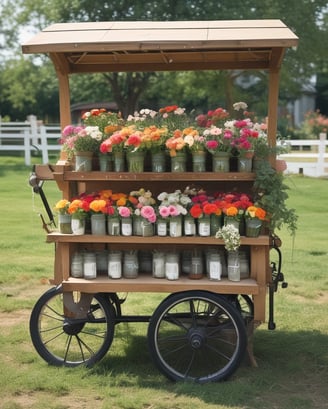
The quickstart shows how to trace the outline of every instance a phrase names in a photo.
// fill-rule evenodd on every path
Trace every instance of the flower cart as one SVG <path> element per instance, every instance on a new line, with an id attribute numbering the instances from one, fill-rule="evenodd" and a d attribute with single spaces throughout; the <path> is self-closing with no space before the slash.
<path id="1" fill-rule="evenodd" d="M 72 366 L 83 364 L 90 366 L 103 358 L 112 343 L 116 324 L 123 322 L 149 322 L 148 342 L 151 355 L 158 368 L 171 380 L 193 380 L 201 383 L 227 379 L 239 366 L 247 350 L 252 359 L 252 336 L 254 328 L 266 321 L 266 299 L 269 292 L 269 327 L 273 328 L 273 294 L 283 277 L 279 269 L 270 264 L 269 250 L 276 247 L 277 239 L 266 230 L 247 237 L 235 227 L 231 227 L 233 233 L 238 232 L 236 240 L 246 256 L 243 262 L 244 275 L 235 280 L 224 274 L 224 251 L 228 244 L 221 221 L 212 231 L 208 216 L 227 198 L 217 197 L 215 192 L 241 192 L 248 197 L 252 195 L 256 174 L 252 169 L 229 169 L 214 167 L 209 161 L 192 168 L 190 151 L 187 165 L 157 170 L 133 164 L 129 169 L 86 170 L 82 167 L 77 168 L 63 156 L 54 166 L 36 166 L 31 182 L 36 191 L 42 191 L 41 183 L 46 180 L 55 180 L 64 200 L 57 207 L 61 212 L 74 202 L 72 213 L 82 215 L 84 207 L 75 201 L 89 198 L 87 214 L 100 223 L 104 212 L 107 218 L 105 229 L 97 233 L 91 224 L 80 234 L 48 229 L 47 242 L 56 245 L 53 285 L 37 302 L 32 312 L 30 323 L 31 338 L 39 355 L 50 364 Z M 138 22 L 111 22 L 56 24 L 48 27 L 22 46 L 24 53 L 48 53 L 54 64 L 59 79 L 61 125 L 63 129 L 71 123 L 70 112 L 69 75 L 79 73 L 131 71 L 228 70 L 255 69 L 267 71 L 269 76 L 268 121 L 267 137 L 269 146 L 274 148 L 276 131 L 279 71 L 285 49 L 297 45 L 297 38 L 280 20 L 253 20 L 249 21 Z M 162 293 L 164 298 L 150 316 L 124 316 L 121 296 L 122 292 Z M 140 192 L 141 188 L 160 201 L 155 213 L 164 226 L 155 228 L 152 202 L 133 215 L 132 223 L 141 220 L 140 229 L 129 226 L 128 199 L 130 203 L 145 197 L 143 193 L 127 198 L 121 208 L 112 192 Z M 199 196 L 201 191 L 217 199 L 215 203 L 207 199 L 207 207 L 197 200 L 193 209 L 182 205 L 184 198 L 179 197 L 177 205 L 166 206 L 167 192 L 183 194 L 187 187 Z M 176 159 L 178 147 L 175 140 L 166 138 L 166 147 Z M 236 218 L 235 206 L 225 206 L 227 219 Z M 254 202 L 247 207 L 249 219 L 259 213 Z M 104 153 L 112 152 L 112 141 L 107 140 Z M 141 134 L 133 129 L 134 140 L 130 142 L 130 149 Z M 115 226 L 114 216 L 119 216 L 119 231 Z M 108 201 L 115 202 L 116 208 L 109 210 Z M 274 168 L 275 158 L 270 156 L 270 163 Z M 198 216 L 197 231 L 193 225 Z M 91 200 L 89 194 L 99 192 Z M 123 131 L 111 129 L 111 134 Z M 153 262 L 149 269 L 150 254 Z M 124 253 L 124 262 L 119 258 Z M 176 210 L 182 206 L 181 214 Z"/>

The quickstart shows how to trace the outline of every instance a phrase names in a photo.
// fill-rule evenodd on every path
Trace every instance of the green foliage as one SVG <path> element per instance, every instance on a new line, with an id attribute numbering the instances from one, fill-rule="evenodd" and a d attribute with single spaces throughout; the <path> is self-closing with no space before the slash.
<path id="1" fill-rule="evenodd" d="M 10 58 L 14 58 L 14 52 L 21 54 L 18 38 L 27 25 L 32 33 L 53 23 L 84 21 L 131 21 L 196 20 L 265 19 L 278 18 L 294 30 L 300 38 L 298 49 L 288 49 L 282 65 L 280 101 L 282 107 L 299 96 L 302 84 L 313 74 L 327 69 L 327 50 L 328 34 L 325 23 L 327 16 L 326 0 L 292 0 L 287 2 L 282 0 L 246 1 L 237 0 L 233 2 L 208 0 L 134 1 L 98 1 L 75 0 L 68 2 L 61 0 L 3 0 L 2 5 L 1 21 L 5 40 L 2 47 L 8 48 Z M 266 75 L 256 73 L 258 82 L 247 88 L 236 85 L 236 73 L 239 77 L 241 72 L 228 73 L 223 83 L 221 73 L 204 72 L 192 74 L 172 75 L 168 83 L 162 73 L 152 74 L 148 76 L 122 73 L 93 76 L 91 80 L 72 79 L 72 103 L 79 102 L 115 101 L 124 115 L 145 106 L 155 109 L 172 102 L 185 107 L 201 107 L 205 110 L 221 105 L 228 106 L 238 99 L 248 101 L 250 107 L 260 115 L 266 115 Z M 34 72 L 29 70 L 28 64 L 22 76 L 17 71 L 17 67 L 9 64 L 0 74 L 0 85 L 8 97 L 0 96 L 1 116 L 9 115 L 13 118 L 24 119 L 27 115 L 32 113 L 46 120 L 48 115 L 53 118 L 58 118 L 58 92 L 54 84 L 57 84 L 54 71 L 44 72 L 38 65 L 44 65 L 44 59 L 40 61 L 40 56 L 33 56 L 37 61 Z M 10 78 L 17 78 L 22 87 L 12 85 Z M 5 61 L 8 57 L 8 51 L 2 55 Z M 6 81 L 2 80 L 1 75 L 6 75 Z"/>
<path id="2" fill-rule="evenodd" d="M 256 194 L 256 202 L 267 211 L 270 218 L 269 225 L 269 229 L 274 233 L 276 229 L 280 230 L 284 226 L 286 226 L 291 235 L 295 235 L 297 228 L 297 220 L 298 218 L 295 209 L 289 208 L 287 203 L 289 186 L 284 183 L 284 174 L 275 171 L 266 160 L 263 160 L 258 163 L 256 170 L 256 177 L 254 185 L 254 189 Z"/>

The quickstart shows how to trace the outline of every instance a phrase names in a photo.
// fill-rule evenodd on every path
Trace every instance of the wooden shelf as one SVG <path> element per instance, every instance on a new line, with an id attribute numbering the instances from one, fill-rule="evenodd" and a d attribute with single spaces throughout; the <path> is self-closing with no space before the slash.
<path id="1" fill-rule="evenodd" d="M 223 173 L 211 172 L 203 172 L 199 173 L 189 172 L 179 173 L 165 172 L 161 173 L 147 172 L 138 173 L 124 172 L 99 172 L 101 171 L 83 172 L 67 171 L 63 173 L 54 173 L 55 178 L 60 180 L 69 182 L 70 181 L 84 182 L 95 181 L 129 181 L 127 182 L 136 181 L 160 181 L 167 182 L 171 180 L 191 183 L 194 181 L 204 181 L 208 182 L 213 181 L 255 181 L 255 174 L 251 172 L 227 172 Z"/>
<path id="2" fill-rule="evenodd" d="M 179 237 L 159 236 L 151 236 L 147 237 L 135 236 L 113 236 L 109 235 L 101 236 L 88 234 L 86 235 L 81 235 L 63 234 L 55 232 L 47 235 L 47 242 L 50 243 L 103 243 L 122 244 L 126 245 L 127 243 L 134 244 L 172 245 L 213 245 L 211 246 L 220 245 L 224 245 L 223 240 L 214 237 L 186 236 Z M 269 246 L 270 242 L 269 237 L 265 235 L 254 238 L 241 236 L 241 245 Z"/>
<path id="3" fill-rule="evenodd" d="M 210 291 L 222 294 L 246 294 L 259 295 L 259 286 L 255 280 L 250 278 L 235 282 L 229 281 L 226 277 L 219 281 L 209 281 L 206 277 L 197 280 L 193 280 L 183 276 L 176 280 L 172 280 L 153 278 L 148 275 L 143 275 L 139 274 L 138 278 L 134 279 L 128 279 L 124 278 L 116 279 L 111 279 L 105 276 L 101 276 L 93 280 L 87 280 L 80 278 L 70 278 L 62 282 L 64 291 L 77 291 L 89 293 L 108 292 L 155 292 L 168 293 L 193 290 L 199 290 Z"/>

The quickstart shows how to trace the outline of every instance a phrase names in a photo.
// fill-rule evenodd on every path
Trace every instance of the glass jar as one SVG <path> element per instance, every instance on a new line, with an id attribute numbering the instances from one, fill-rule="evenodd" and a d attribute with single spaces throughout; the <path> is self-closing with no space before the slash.
<path id="1" fill-rule="evenodd" d="M 215 236 L 217 232 L 221 227 L 222 220 L 222 216 L 221 215 L 211 214 L 210 219 L 210 234 L 211 236 Z"/>
<path id="2" fill-rule="evenodd" d="M 145 156 L 143 151 L 136 151 L 134 152 L 129 152 L 127 153 L 128 171 L 131 172 L 136 173 L 140 173 L 144 171 L 144 156 Z"/>
<path id="3" fill-rule="evenodd" d="M 212 168 L 213 172 L 229 172 L 230 166 L 230 153 L 226 152 L 217 152 L 212 155 Z"/>
<path id="4" fill-rule="evenodd" d="M 121 278 L 122 274 L 122 252 L 118 251 L 110 251 L 108 255 L 108 274 L 109 278 L 116 279 L 117 279 Z"/>
<path id="5" fill-rule="evenodd" d="M 187 157 L 185 152 L 176 152 L 176 154 L 175 156 L 171 156 L 171 172 L 186 172 L 186 165 Z"/>
<path id="6" fill-rule="evenodd" d="M 101 154 L 100 152 L 99 157 L 99 165 L 100 171 L 104 172 L 108 172 L 113 170 L 113 158 L 112 153 Z"/>
<path id="7" fill-rule="evenodd" d="M 93 156 L 93 152 L 76 152 L 75 155 L 75 171 L 80 172 L 88 172 L 92 171 Z"/>
<path id="8" fill-rule="evenodd" d="M 71 223 L 71 215 L 69 214 L 59 214 L 58 217 L 59 226 L 59 230 L 61 234 L 72 234 Z"/>
<path id="9" fill-rule="evenodd" d="M 232 281 L 240 281 L 240 271 L 239 252 L 237 251 L 229 251 L 228 254 L 227 268 L 228 272 L 228 279 Z"/>
<path id="10" fill-rule="evenodd" d="M 205 237 L 210 236 L 210 217 L 208 216 L 204 216 L 198 219 L 198 232 L 199 236 Z"/>
<path id="11" fill-rule="evenodd" d="M 181 273 L 184 274 L 189 274 L 191 271 L 191 265 L 192 251 L 186 250 L 185 249 L 182 253 L 181 269 Z"/>
<path id="12" fill-rule="evenodd" d="M 118 236 L 120 233 L 120 221 L 118 217 L 114 216 L 108 216 L 107 221 L 107 230 L 109 235 L 114 236 Z"/>
<path id="13" fill-rule="evenodd" d="M 87 279 L 94 279 L 97 277 L 96 254 L 91 252 L 85 252 L 83 258 L 84 262 L 83 264 L 84 278 Z"/>
<path id="14" fill-rule="evenodd" d="M 141 224 L 141 235 L 144 237 L 149 237 L 154 235 L 154 227 L 153 223 L 152 223 L 147 220 L 143 218 L 142 217 Z"/>
<path id="15" fill-rule="evenodd" d="M 91 233 L 94 235 L 106 235 L 106 218 L 105 214 L 101 213 L 97 213 L 99 214 L 92 214 L 91 217 Z"/>
<path id="16" fill-rule="evenodd" d="M 133 218 L 133 235 L 138 236 L 142 236 L 142 229 L 141 225 L 143 217 L 142 219 L 142 217 L 138 215 L 134 215 Z"/>
<path id="17" fill-rule="evenodd" d="M 165 278 L 165 256 L 164 252 L 155 252 L 153 253 L 152 266 L 152 276 L 155 278 Z"/>
<path id="18" fill-rule="evenodd" d="M 72 216 L 71 223 L 71 229 L 73 234 L 76 235 L 84 235 L 85 231 L 85 217 L 76 217 Z"/>
<path id="19" fill-rule="evenodd" d="M 113 167 L 115 172 L 124 172 L 125 170 L 125 155 L 123 151 L 113 152 Z"/>
<path id="20" fill-rule="evenodd" d="M 184 235 L 188 236 L 192 236 L 196 235 L 196 225 L 195 220 L 192 216 L 188 215 L 187 214 L 184 218 Z"/>
<path id="21" fill-rule="evenodd" d="M 162 237 L 167 236 L 167 229 L 168 223 L 167 219 L 166 219 L 159 217 L 158 219 L 157 217 L 156 225 L 157 235 Z"/>
<path id="22" fill-rule="evenodd" d="M 121 222 L 121 232 L 122 236 L 131 236 L 132 234 L 132 217 L 122 217 Z"/>
<path id="23" fill-rule="evenodd" d="M 222 270 L 221 258 L 219 253 L 211 252 L 208 256 L 208 278 L 211 280 L 221 280 Z"/>
<path id="24" fill-rule="evenodd" d="M 152 253 L 148 251 L 139 251 L 139 270 L 144 273 L 152 273 Z"/>
<path id="25" fill-rule="evenodd" d="M 123 277 L 128 278 L 137 278 L 138 274 L 139 267 L 138 260 L 137 252 L 125 252 L 124 254 L 123 269 Z"/>
<path id="26" fill-rule="evenodd" d="M 104 251 L 97 251 L 96 254 L 96 258 L 97 274 L 107 274 L 108 266 L 108 254 L 107 250 L 102 250 Z"/>
<path id="27" fill-rule="evenodd" d="M 205 172 L 206 170 L 206 152 L 204 151 L 194 151 L 192 155 L 192 166 L 193 172 Z"/>
<path id="28" fill-rule="evenodd" d="M 167 253 L 165 259 L 165 277 L 169 280 L 178 280 L 179 278 L 179 269 L 180 271 L 179 264 L 179 254 L 175 253 Z"/>
<path id="29" fill-rule="evenodd" d="M 158 152 L 152 152 L 151 155 L 151 166 L 152 172 L 161 173 L 161 172 L 165 172 L 166 168 L 166 160 L 165 151 L 160 151 Z"/>
<path id="30" fill-rule="evenodd" d="M 192 254 L 191 261 L 191 269 L 189 274 L 189 278 L 192 279 L 201 279 L 203 276 L 203 262 L 202 255 L 197 253 L 196 254 Z"/>
<path id="31" fill-rule="evenodd" d="M 84 277 L 83 276 L 83 257 L 82 253 L 78 252 L 75 252 L 72 257 L 71 265 L 71 269 L 70 273 L 71 277 L 80 278 Z"/>
<path id="32" fill-rule="evenodd" d="M 170 217 L 169 222 L 169 233 L 170 237 L 181 237 L 182 235 L 182 216 L 180 215 L 178 216 L 176 216 Z"/>
<path id="33" fill-rule="evenodd" d="M 254 153 L 253 151 L 247 151 L 240 153 L 240 155 L 238 157 L 238 171 L 241 172 L 252 172 L 253 161 Z"/>

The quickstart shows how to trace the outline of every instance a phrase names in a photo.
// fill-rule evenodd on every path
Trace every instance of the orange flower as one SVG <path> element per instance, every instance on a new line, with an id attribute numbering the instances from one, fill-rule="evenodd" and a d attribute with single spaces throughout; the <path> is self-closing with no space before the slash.
<path id="1" fill-rule="evenodd" d="M 234 206 L 231 206 L 226 209 L 226 215 L 232 217 L 237 216 L 238 214 L 238 208 Z"/>
<path id="2" fill-rule="evenodd" d="M 107 203 L 105 200 L 101 199 L 95 199 L 97 200 L 93 200 L 90 204 L 90 209 L 95 212 L 98 213 L 106 213 L 106 207 Z"/>

